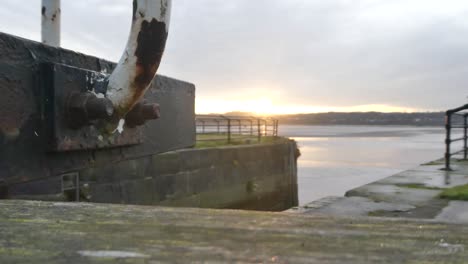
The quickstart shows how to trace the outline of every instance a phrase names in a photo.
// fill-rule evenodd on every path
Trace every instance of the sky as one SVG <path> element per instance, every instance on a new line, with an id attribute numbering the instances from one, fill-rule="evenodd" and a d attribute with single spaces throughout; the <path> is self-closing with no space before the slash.
<path id="1" fill-rule="evenodd" d="M 196 112 L 201 113 L 220 113 L 232 111 L 247 111 L 262 114 L 298 113 L 340 111 L 439 111 L 468 103 L 468 1 L 463 0 L 218 0 L 173 0 L 171 28 L 165 55 L 158 73 L 196 84 Z M 114 61 L 119 59 L 125 46 L 131 22 L 132 0 L 62 0 L 62 47 Z M 0 31 L 38 41 L 40 40 L 40 0 L 19 1 L 15 0 L 2 0 L 0 11 Z"/>

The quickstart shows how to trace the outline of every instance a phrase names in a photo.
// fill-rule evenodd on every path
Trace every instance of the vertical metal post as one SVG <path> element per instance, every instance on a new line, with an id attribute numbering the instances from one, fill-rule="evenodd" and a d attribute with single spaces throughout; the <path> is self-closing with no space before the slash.
<path id="1" fill-rule="evenodd" d="M 253 120 L 249 120 L 250 122 L 250 136 L 254 135 L 253 134 Z"/>
<path id="2" fill-rule="evenodd" d="M 445 162 L 445 168 L 447 171 L 450 170 L 450 160 L 451 156 L 450 152 L 451 136 L 451 129 L 452 113 L 448 112 L 446 114 L 446 137 L 445 141 L 446 145 Z"/>
<path id="3" fill-rule="evenodd" d="M 468 152 L 468 119 L 468 114 L 465 114 L 464 117 L 464 160 L 467 160 Z"/>
<path id="4" fill-rule="evenodd" d="M 274 136 L 277 137 L 278 135 L 279 120 L 275 120 L 275 129 Z"/>
<path id="5" fill-rule="evenodd" d="M 242 122 L 239 118 L 238 122 L 239 124 L 239 134 L 242 135 Z"/>
<path id="6" fill-rule="evenodd" d="M 205 121 L 202 121 L 202 132 L 204 135 L 205 131 Z"/>
<path id="7" fill-rule="evenodd" d="M 276 120 L 276 136 L 280 135 L 279 134 L 279 120 Z"/>
<path id="8" fill-rule="evenodd" d="M 258 132 L 258 142 L 261 142 L 261 135 L 262 137 L 261 132 L 261 122 L 259 118 L 257 121 L 258 129 L 257 134 Z"/>
<path id="9" fill-rule="evenodd" d="M 75 178 L 75 185 L 76 187 L 75 192 L 76 202 L 80 202 L 80 183 L 79 174 L 77 174 Z"/>
<path id="10" fill-rule="evenodd" d="M 227 130 L 228 134 L 228 143 L 231 143 L 231 119 L 228 119 L 228 132 Z"/>
<path id="11" fill-rule="evenodd" d="M 220 121 L 218 120 L 216 121 L 217 125 L 217 134 L 220 134 Z"/>
<path id="12" fill-rule="evenodd" d="M 42 37 L 42 43 L 52 46 L 56 47 L 60 47 L 61 29 L 61 0 L 42 0 L 42 8 L 41 12 L 42 22 L 42 29 L 41 33 Z"/>

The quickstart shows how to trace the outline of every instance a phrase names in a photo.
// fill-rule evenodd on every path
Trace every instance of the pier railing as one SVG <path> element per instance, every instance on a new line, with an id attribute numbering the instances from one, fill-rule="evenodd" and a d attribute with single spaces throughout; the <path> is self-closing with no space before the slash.
<path id="1" fill-rule="evenodd" d="M 201 142 L 206 141 L 217 141 L 231 143 L 239 141 L 247 141 L 254 140 L 260 142 L 263 137 L 274 137 L 278 136 L 278 120 L 270 118 L 262 118 L 246 116 L 235 116 L 213 115 L 196 115 L 196 125 L 197 141 Z"/>
<path id="2" fill-rule="evenodd" d="M 451 161 L 452 157 L 459 154 L 463 155 L 463 159 L 466 160 L 468 155 L 468 103 L 466 105 L 453 109 L 446 111 L 446 138 L 445 142 L 446 146 L 445 161 L 445 170 L 451 170 Z M 453 150 L 453 145 L 457 142 L 463 142 L 463 148 L 461 149 Z M 458 134 L 454 136 L 455 132 L 459 132 Z"/>

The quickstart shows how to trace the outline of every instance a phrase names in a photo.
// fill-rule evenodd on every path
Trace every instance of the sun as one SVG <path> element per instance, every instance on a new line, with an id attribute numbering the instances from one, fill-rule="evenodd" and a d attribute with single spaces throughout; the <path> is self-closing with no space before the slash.
<path id="1" fill-rule="evenodd" d="M 275 114 L 275 108 L 272 100 L 268 98 L 260 98 L 249 102 L 251 104 L 247 111 L 257 115 L 270 115 Z"/>

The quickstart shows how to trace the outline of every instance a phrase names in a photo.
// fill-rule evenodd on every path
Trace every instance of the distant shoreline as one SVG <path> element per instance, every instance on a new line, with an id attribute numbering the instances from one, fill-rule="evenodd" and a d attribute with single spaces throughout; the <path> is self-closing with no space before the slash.
<path id="1" fill-rule="evenodd" d="M 445 129 L 445 125 L 427 125 L 407 124 L 403 125 L 393 124 L 308 124 L 288 123 L 279 123 L 280 127 L 281 125 L 296 126 L 359 126 L 366 127 L 364 126 L 370 127 L 368 126 L 381 127 L 412 127 L 431 128 L 438 128 Z"/>
<path id="2" fill-rule="evenodd" d="M 331 113 L 311 114 L 299 115 L 277 116 L 281 124 L 291 124 L 314 125 L 356 125 L 379 126 L 386 126 L 390 125 L 395 126 L 419 126 L 417 127 L 432 126 L 437 127 L 444 126 L 445 120 L 445 113 L 441 112 L 431 113 L 388 113 L 370 112 L 368 113 Z"/>
<path id="3" fill-rule="evenodd" d="M 403 113 L 362 112 L 352 112 L 348 113 L 344 112 L 331 112 L 329 113 L 294 114 L 290 115 L 271 115 L 270 118 L 278 119 L 280 124 L 297 125 L 332 125 L 377 126 L 405 126 L 428 127 L 443 127 L 445 124 L 445 112 L 425 112 Z M 231 112 L 223 115 L 230 116 L 256 116 L 251 113 Z"/>

